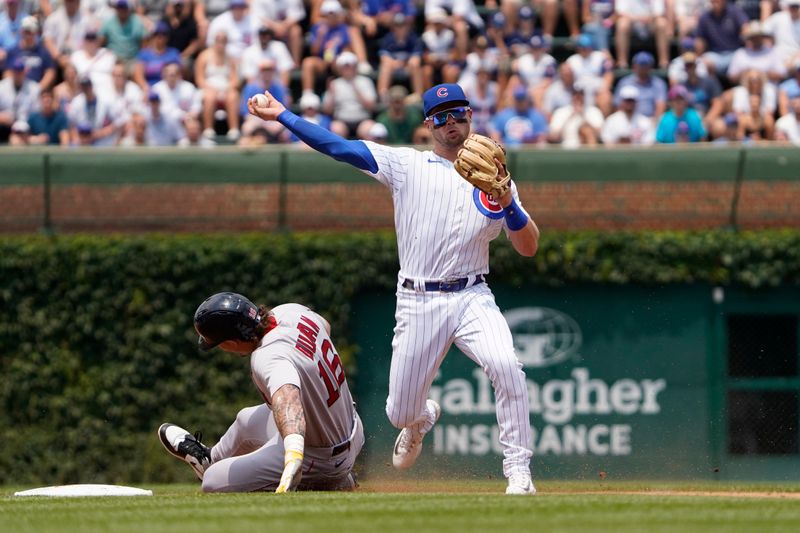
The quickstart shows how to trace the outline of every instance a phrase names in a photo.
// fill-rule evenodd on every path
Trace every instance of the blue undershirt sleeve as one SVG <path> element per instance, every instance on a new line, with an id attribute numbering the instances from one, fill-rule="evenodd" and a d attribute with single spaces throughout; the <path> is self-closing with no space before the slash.
<path id="1" fill-rule="evenodd" d="M 297 136 L 301 140 L 314 149 L 337 160 L 354 166 L 359 169 L 373 173 L 377 173 L 378 165 L 373 155 L 362 140 L 347 140 L 317 125 L 305 120 L 286 109 L 277 117 L 278 121 Z"/>

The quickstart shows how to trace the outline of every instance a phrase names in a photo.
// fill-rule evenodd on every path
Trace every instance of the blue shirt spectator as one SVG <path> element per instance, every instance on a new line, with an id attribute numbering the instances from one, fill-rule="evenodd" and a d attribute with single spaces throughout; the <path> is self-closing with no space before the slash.
<path id="1" fill-rule="evenodd" d="M 739 7 L 730 4 L 725 0 L 713 0 L 711 8 L 701 15 L 698 22 L 696 33 L 705 43 L 707 50 L 713 52 L 732 52 L 743 46 L 741 35 L 742 28 L 749 20 L 747 16 Z"/>
<path id="2" fill-rule="evenodd" d="M 423 48 L 422 42 L 416 34 L 412 31 L 404 31 L 402 34 L 391 31 L 382 38 L 379 50 L 379 56 L 386 55 L 397 60 L 404 61 L 413 56 L 422 54 Z"/>
<path id="3" fill-rule="evenodd" d="M 36 144 L 67 145 L 69 140 L 68 134 L 69 128 L 68 119 L 64 111 L 59 108 L 51 90 L 47 89 L 40 92 L 40 110 L 32 113 L 28 118 L 28 123 L 30 127 L 31 140 L 31 144 Z"/>
<path id="4" fill-rule="evenodd" d="M 660 119 L 656 133 L 656 143 L 675 143 L 680 141 L 689 142 L 699 142 L 705 138 L 706 132 L 700 116 L 696 110 L 688 106 L 689 92 L 682 86 L 678 85 L 670 89 L 669 96 L 671 107 Z"/>
<path id="5" fill-rule="evenodd" d="M 408 16 L 416 16 L 416 8 L 411 0 L 362 0 L 362 10 L 365 15 L 374 16 L 384 12 L 391 12 L 392 14 L 400 12 Z"/>
<path id="6" fill-rule="evenodd" d="M 21 8 L 19 0 L 6 0 L 5 9 L 0 10 L 0 50 L 0 59 L 2 59 L 2 52 L 10 50 L 16 46 L 19 40 L 22 21 L 28 14 Z"/>
<path id="7" fill-rule="evenodd" d="M 22 41 L 8 53 L 9 64 L 19 57 L 25 62 L 27 68 L 27 78 L 40 83 L 49 69 L 55 69 L 55 62 L 41 40 L 38 37 L 33 47 L 23 47 L 24 42 Z M 53 70 L 52 78 L 55 79 L 55 70 Z"/>
<path id="8" fill-rule="evenodd" d="M 164 66 L 170 63 L 174 63 L 181 64 L 181 54 L 178 49 L 166 46 L 169 32 L 169 25 L 164 22 L 159 22 L 154 31 L 151 45 L 140 50 L 137 55 L 137 60 L 136 71 L 134 75 L 134 80 L 142 86 L 145 81 L 150 88 L 156 83 L 161 80 L 161 73 Z"/>
<path id="9" fill-rule="evenodd" d="M 514 106 L 504 109 L 495 115 L 488 126 L 492 137 L 508 146 L 516 146 L 538 142 L 544 138 L 548 132 L 548 123 L 543 114 L 533 108 L 524 88 L 520 87 L 514 91 Z"/>

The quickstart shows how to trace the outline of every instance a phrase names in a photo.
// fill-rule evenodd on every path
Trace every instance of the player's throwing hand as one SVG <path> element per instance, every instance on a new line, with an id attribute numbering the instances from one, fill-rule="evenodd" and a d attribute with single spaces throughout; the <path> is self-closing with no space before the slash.
<path id="1" fill-rule="evenodd" d="M 285 111 L 285 106 L 266 90 L 263 94 L 258 94 L 252 97 L 248 101 L 248 109 L 249 113 L 264 120 L 277 120 L 278 115 Z"/>

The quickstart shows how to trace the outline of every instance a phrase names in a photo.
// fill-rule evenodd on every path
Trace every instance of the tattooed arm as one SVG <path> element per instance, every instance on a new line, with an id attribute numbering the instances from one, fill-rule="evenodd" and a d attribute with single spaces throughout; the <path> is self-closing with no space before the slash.
<path id="1" fill-rule="evenodd" d="M 296 385 L 287 384 L 280 387 L 272 396 L 272 408 L 277 427 L 284 440 L 284 470 L 276 493 L 295 491 L 301 480 L 304 451 L 305 418 L 300 396 L 300 390 Z"/>

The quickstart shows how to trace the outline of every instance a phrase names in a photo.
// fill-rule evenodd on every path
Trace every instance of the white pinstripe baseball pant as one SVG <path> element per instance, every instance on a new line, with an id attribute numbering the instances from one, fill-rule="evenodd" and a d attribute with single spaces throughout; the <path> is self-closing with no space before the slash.
<path id="1" fill-rule="evenodd" d="M 499 438 L 504 450 L 503 472 L 506 477 L 517 471 L 529 472 L 532 436 L 529 415 L 528 391 L 522 366 L 515 354 L 510 329 L 495 302 L 493 294 L 486 284 L 482 283 L 454 293 L 418 292 L 398 286 L 396 316 L 386 412 L 392 424 L 398 428 L 408 427 L 424 434 L 432 428 L 432 414 L 428 413 L 425 405 L 431 385 L 445 355 L 453 343 L 465 354 L 482 368 L 492 382 L 496 398 L 496 412 L 500 433 Z"/>

